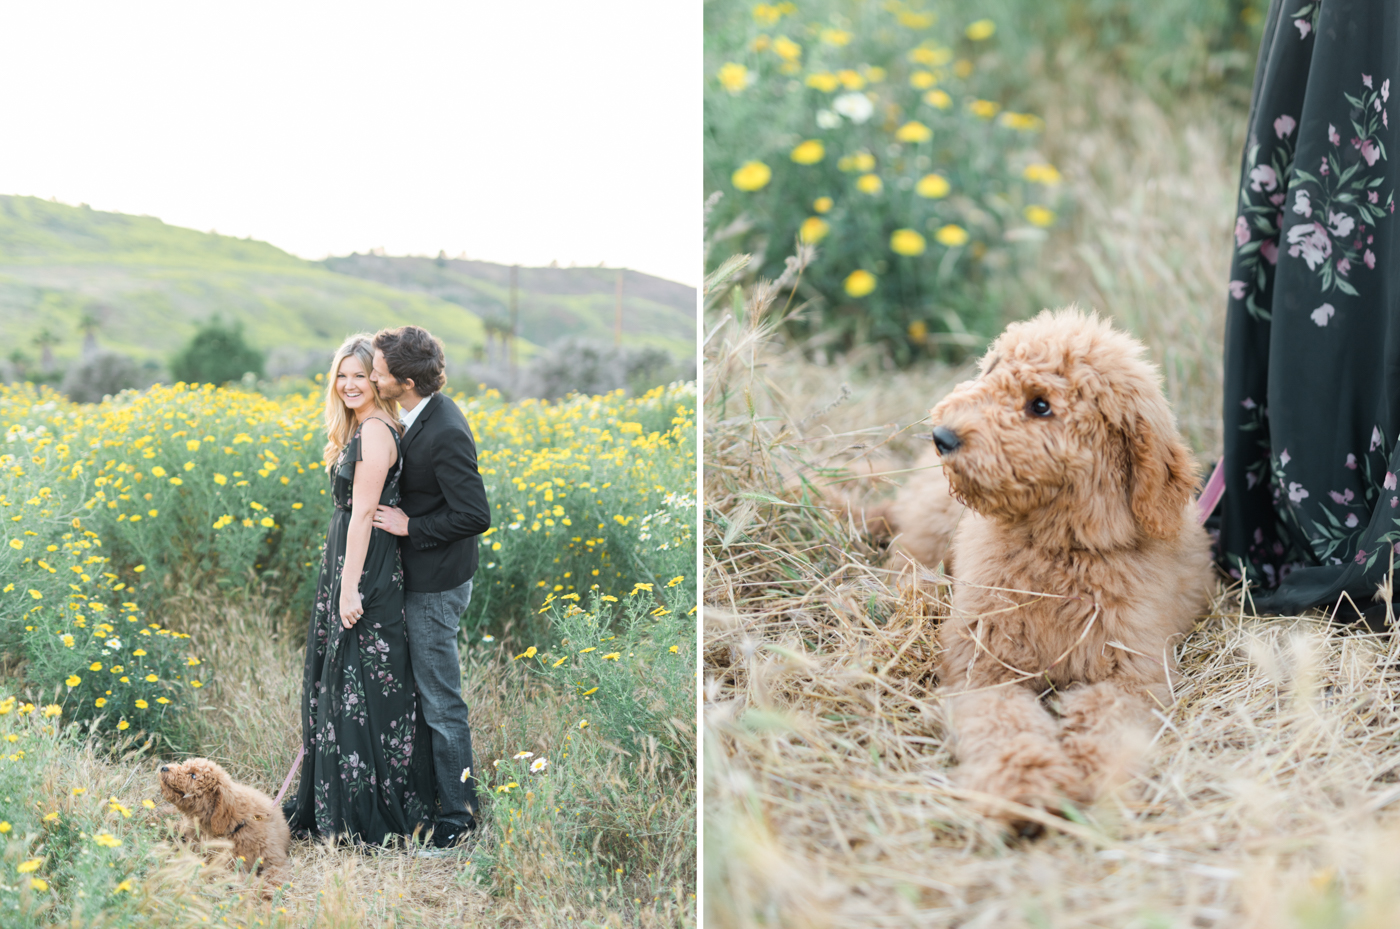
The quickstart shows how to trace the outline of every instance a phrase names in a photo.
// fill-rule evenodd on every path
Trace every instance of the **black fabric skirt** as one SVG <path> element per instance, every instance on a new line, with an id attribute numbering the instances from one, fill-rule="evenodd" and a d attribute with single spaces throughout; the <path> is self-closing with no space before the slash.
<path id="1" fill-rule="evenodd" d="M 1364 610 L 1389 572 L 1400 538 L 1400 241 L 1396 235 L 1397 135 L 1400 125 L 1388 116 L 1393 94 L 1400 93 L 1400 5 L 1384 0 L 1274 0 L 1266 20 L 1243 159 L 1225 333 L 1224 452 L 1226 491 L 1219 516 L 1216 556 L 1225 572 L 1249 580 L 1260 612 L 1292 613 L 1351 600 Z"/>

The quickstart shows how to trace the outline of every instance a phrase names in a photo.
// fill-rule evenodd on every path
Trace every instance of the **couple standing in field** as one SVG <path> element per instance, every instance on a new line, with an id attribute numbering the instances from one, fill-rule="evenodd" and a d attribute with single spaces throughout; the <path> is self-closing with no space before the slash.
<path id="1" fill-rule="evenodd" d="M 298 791 L 284 810 L 294 832 L 376 843 L 431 827 L 435 847 L 453 846 L 475 826 L 476 803 L 468 709 L 462 697 L 457 639 L 460 617 L 470 600 L 477 561 L 477 537 L 490 527 L 490 509 L 477 467 L 474 439 L 460 408 L 439 393 L 445 379 L 442 344 L 422 328 L 411 326 L 348 337 L 334 355 L 326 398 L 326 460 L 334 502 L 308 635 L 301 711 L 305 762 Z"/>

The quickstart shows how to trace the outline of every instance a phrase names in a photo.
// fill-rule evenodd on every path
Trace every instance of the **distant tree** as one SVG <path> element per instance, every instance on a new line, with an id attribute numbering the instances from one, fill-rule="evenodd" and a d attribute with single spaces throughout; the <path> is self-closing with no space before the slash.
<path id="1" fill-rule="evenodd" d="M 525 373 L 522 395 L 555 399 L 574 391 L 589 395 L 605 393 L 625 387 L 635 395 L 661 384 L 694 378 L 694 368 L 677 362 L 664 350 L 653 347 L 618 347 L 592 339 L 571 337 L 555 343 L 534 357 Z"/>
<path id="2" fill-rule="evenodd" d="M 60 337 L 46 327 L 33 337 L 32 344 L 39 348 L 41 353 L 41 364 L 44 372 L 52 372 L 54 367 L 54 359 L 52 351 L 52 347 L 62 341 Z"/>
<path id="3" fill-rule="evenodd" d="M 127 356 L 114 351 L 99 351 L 71 366 L 64 378 L 61 389 L 74 402 L 89 403 L 99 402 L 107 395 L 114 395 L 125 389 L 139 387 L 143 380 L 142 373 L 134 360 Z"/>
<path id="4" fill-rule="evenodd" d="M 495 316 L 486 316 L 481 319 L 485 334 L 486 345 L 485 350 L 487 363 L 505 363 L 507 341 L 511 335 L 511 327 L 508 320 Z M 498 340 L 500 344 L 498 360 L 495 344 Z"/>
<path id="5" fill-rule="evenodd" d="M 85 358 L 96 354 L 99 349 L 96 336 L 102 324 L 105 307 L 86 307 L 82 312 L 79 322 L 78 327 L 84 338 L 82 350 L 82 354 Z"/>
<path id="6" fill-rule="evenodd" d="M 677 381 L 687 381 L 695 378 L 693 358 L 688 365 L 683 361 L 679 362 L 662 348 L 648 346 L 624 351 L 624 364 L 626 384 L 631 395 L 639 395 L 654 387 Z"/>
<path id="7" fill-rule="evenodd" d="M 244 338 L 241 323 L 226 325 L 219 317 L 214 317 L 198 330 L 184 348 L 173 357 L 170 364 L 170 373 L 175 380 L 190 383 L 207 383 L 220 384 L 241 379 L 249 371 L 257 377 L 264 375 L 264 354 L 248 344 Z"/>
<path id="8" fill-rule="evenodd" d="M 17 381 L 24 381 L 27 375 L 30 362 L 29 356 L 21 349 L 17 348 L 10 352 L 7 358 L 12 368 L 14 376 Z"/>

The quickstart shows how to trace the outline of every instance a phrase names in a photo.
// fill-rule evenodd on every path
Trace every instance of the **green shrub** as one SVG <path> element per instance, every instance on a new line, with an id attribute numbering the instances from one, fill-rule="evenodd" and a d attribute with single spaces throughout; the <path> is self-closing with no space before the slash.
<path id="1" fill-rule="evenodd" d="M 101 537 L 84 524 L 82 468 L 63 464 L 55 453 L 52 434 L 42 425 L 28 431 L 17 424 L 7 432 L 9 451 L 0 460 L 0 570 L 0 652 L 27 659 L 25 678 L 30 692 L 56 702 L 69 720 L 94 720 L 94 731 L 148 736 L 173 744 L 200 687 L 199 660 L 182 643 L 187 637 L 146 622 L 132 588 L 140 572 L 128 571 L 125 580 L 112 567 Z M 0 392 L 0 406 L 13 401 Z"/>
<path id="2" fill-rule="evenodd" d="M 756 273 L 779 278 L 797 240 L 816 246 L 817 259 L 805 272 L 798 299 L 812 303 L 792 329 L 838 349 L 871 342 L 882 343 L 901 364 L 938 351 L 977 345 L 1002 325 L 1002 313 L 987 300 L 989 279 L 1012 272 L 1055 221 L 1057 171 L 1035 151 L 1040 119 L 1006 109 L 1004 101 L 984 98 L 977 61 L 997 40 L 993 23 L 966 13 L 940 17 L 895 3 L 880 6 L 831 0 L 801 6 L 761 4 L 751 10 L 730 2 L 707 5 L 705 183 L 708 190 L 724 192 L 709 217 L 719 252 L 752 251 Z"/>
<path id="3" fill-rule="evenodd" d="M 678 888 L 664 886 L 652 876 L 681 870 L 695 856 L 695 582 L 678 576 L 668 585 L 638 585 L 623 599 L 593 592 L 583 609 L 577 593 L 555 600 L 547 609 L 551 641 L 513 656 L 512 666 L 524 666 L 552 697 L 548 717 L 512 720 L 503 725 L 501 754 L 476 775 L 497 841 L 478 847 L 499 891 L 510 893 L 526 887 L 557 897 L 570 886 L 611 888 L 618 896 L 662 911 L 684 903 Z"/>
<path id="4" fill-rule="evenodd" d="M 310 392 L 271 398 L 237 389 L 177 384 L 125 395 L 91 409 L 75 407 L 48 391 L 0 387 L 0 429 L 8 429 L 29 470 L 47 475 L 26 494 L 8 493 L 5 513 L 21 516 L 21 523 L 2 523 L 9 531 L 43 520 L 46 533 L 81 515 L 82 529 L 96 534 L 121 581 L 158 590 L 172 571 L 220 585 L 242 585 L 252 573 L 282 589 L 283 603 L 297 613 L 308 611 L 331 507 L 329 481 L 322 465 L 321 398 Z M 550 592 L 586 591 L 595 583 L 606 593 L 693 572 L 695 441 L 693 385 L 654 389 L 642 397 L 572 397 L 558 404 L 535 401 L 507 404 L 492 390 L 463 404 L 477 439 L 480 466 L 493 514 L 493 528 L 481 541 L 481 565 L 468 623 L 502 630 L 509 621 L 528 620 Z M 11 548 L 0 552 L 0 562 L 32 554 L 32 545 L 22 555 Z"/>
<path id="5" fill-rule="evenodd" d="M 546 599 L 593 590 L 622 596 L 638 582 L 663 584 L 673 576 L 694 574 L 695 391 L 692 385 L 653 389 L 641 398 L 625 398 L 620 391 L 597 397 L 572 396 L 557 404 L 530 400 L 503 406 L 487 396 L 467 403 L 468 416 L 477 437 L 480 466 L 492 510 L 492 529 L 481 539 L 479 572 L 464 624 L 469 633 L 502 632 L 514 621 L 513 635 L 526 639 L 544 633 L 535 617 Z"/>
<path id="6" fill-rule="evenodd" d="M 1219 104 L 1247 105 L 1268 2 L 1264 0 L 1162 0 L 1146 4 L 1119 0 L 1063 0 L 1051 4 L 1036 0 L 983 0 L 978 12 L 997 23 L 1001 40 L 995 61 L 988 61 L 992 79 L 1002 79 L 1005 91 L 1016 94 L 1031 79 L 1057 67 L 1055 59 L 1065 53 L 1076 58 L 1092 55 L 1106 72 L 1125 78 L 1167 105 L 1186 95 L 1203 92 L 1215 96 Z M 952 5 L 940 2 L 939 9 L 947 12 Z"/>
<path id="7" fill-rule="evenodd" d="M 173 357 L 170 364 L 170 371 L 175 380 L 193 384 L 222 384 L 240 379 L 248 372 L 259 378 L 264 374 L 264 355 L 245 341 L 241 322 L 229 325 L 216 317 L 209 321 L 192 336 L 190 342 Z"/>
<path id="8" fill-rule="evenodd" d="M 29 615 L 23 651 L 29 659 L 25 680 L 33 692 L 58 694 L 65 719 L 80 721 L 94 720 L 95 731 L 150 737 L 174 747 L 183 747 L 179 737 L 196 702 L 191 692 L 207 683 L 199 660 L 184 643 L 190 637 L 143 621 L 134 601 L 94 613 L 102 603 L 95 598 L 37 608 Z"/>
<path id="9" fill-rule="evenodd" d="M 17 929 L 64 923 L 138 925 L 140 905 L 134 882 L 154 865 L 150 850 L 160 836 L 156 823 L 137 797 L 116 795 L 117 786 L 90 778 L 91 769 L 80 764 L 81 731 L 76 727 L 65 727 L 57 706 L 39 707 L 9 695 L 0 700 L 0 732 L 4 739 L 0 762 L 0 856 L 0 926 Z"/>
<path id="10" fill-rule="evenodd" d="M 64 375 L 61 391 L 76 403 L 99 403 L 105 395 L 115 395 L 123 390 L 142 386 L 142 371 L 131 357 L 113 351 L 102 351 L 74 363 Z"/>

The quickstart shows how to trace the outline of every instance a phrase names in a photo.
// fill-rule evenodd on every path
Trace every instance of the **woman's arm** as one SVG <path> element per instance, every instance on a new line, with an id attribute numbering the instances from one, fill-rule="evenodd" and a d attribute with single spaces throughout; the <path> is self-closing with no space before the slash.
<path id="1" fill-rule="evenodd" d="M 359 586 L 372 529 L 372 518 L 378 505 L 386 477 L 397 456 L 396 446 L 388 430 L 394 427 L 377 418 L 378 425 L 363 424 L 360 439 L 361 459 L 356 465 L 353 487 L 352 510 L 347 535 L 345 559 L 342 571 L 339 610 L 343 627 L 348 629 L 354 626 L 364 612 Z"/>

